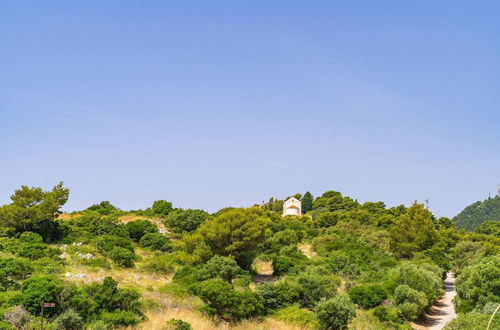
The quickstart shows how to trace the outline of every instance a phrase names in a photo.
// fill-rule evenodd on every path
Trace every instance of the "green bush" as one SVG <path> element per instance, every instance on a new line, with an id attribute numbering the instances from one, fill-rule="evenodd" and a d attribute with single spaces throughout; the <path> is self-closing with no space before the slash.
<path id="1" fill-rule="evenodd" d="M 324 301 L 318 303 L 315 309 L 316 315 L 321 327 L 324 329 L 346 329 L 350 321 L 356 314 L 356 307 L 351 301 L 348 295 L 338 295 L 331 299 Z"/>
<path id="2" fill-rule="evenodd" d="M 34 277 L 32 276 L 23 283 L 22 288 L 22 302 L 24 307 L 32 314 L 37 315 L 40 313 L 41 307 L 40 308 L 42 302 L 57 302 L 59 295 L 63 289 L 62 283 L 53 277 L 48 276 Z M 47 315 L 54 314 L 58 309 L 51 308 L 46 311 Z"/>
<path id="3" fill-rule="evenodd" d="M 60 255 L 61 251 L 59 249 L 51 247 L 43 243 L 26 243 L 22 244 L 18 253 L 19 256 L 27 258 L 34 260 L 46 257 L 53 258 Z"/>
<path id="4" fill-rule="evenodd" d="M 220 256 L 216 255 L 209 260 L 199 271 L 199 279 L 204 280 L 219 277 L 228 282 L 230 282 L 238 275 L 242 274 L 243 272 L 234 259 L 227 257 Z"/>
<path id="5" fill-rule="evenodd" d="M 336 289 L 339 283 L 337 279 L 329 275 L 321 275 L 311 271 L 307 271 L 299 274 L 296 278 L 296 281 L 299 287 L 299 299 L 302 306 L 312 308 L 319 300 L 332 298 L 336 293 Z"/>
<path id="6" fill-rule="evenodd" d="M 31 232 L 24 232 L 20 235 L 19 239 L 21 242 L 28 243 L 42 243 L 43 241 L 43 237 L 38 234 Z"/>
<path id="7" fill-rule="evenodd" d="M 182 320 L 176 319 L 172 319 L 168 321 L 167 321 L 165 325 L 164 330 L 192 330 L 192 328 L 190 324 Z"/>
<path id="8" fill-rule="evenodd" d="M 368 285 L 363 285 L 354 287 L 349 289 L 348 293 L 352 301 L 356 304 L 364 308 L 371 308 L 376 306 L 380 304 L 383 300 L 387 298 L 387 294 L 384 288 L 379 284 L 372 284 Z"/>
<path id="9" fill-rule="evenodd" d="M 165 200 L 158 200 L 153 203 L 152 208 L 153 213 L 160 216 L 167 216 L 172 210 L 172 203 L 169 202 Z"/>
<path id="10" fill-rule="evenodd" d="M 232 285 L 221 279 L 216 278 L 198 283 L 192 286 L 191 291 L 198 296 L 207 304 L 202 310 L 212 315 L 216 315 L 222 319 L 235 321 L 254 316 L 261 315 L 265 310 L 263 298 L 257 294 L 249 290 L 242 290 L 236 291 Z"/>
<path id="11" fill-rule="evenodd" d="M 105 235 L 98 237 L 95 241 L 95 245 L 99 252 L 104 254 L 108 253 L 112 251 L 114 247 L 120 247 L 129 250 L 130 252 L 134 252 L 134 248 L 131 240 L 126 238 L 113 235 Z"/>
<path id="12" fill-rule="evenodd" d="M 177 233 L 186 232 L 190 232 L 195 230 L 208 218 L 209 214 L 202 210 L 189 209 L 185 210 L 177 210 L 168 214 L 165 223 L 172 231 Z"/>
<path id="13" fill-rule="evenodd" d="M 3 291 L 5 292 L 0 292 L 0 310 L 10 307 L 18 305 L 21 305 L 22 301 L 22 293 L 19 291 Z"/>
<path id="14" fill-rule="evenodd" d="M 400 309 L 399 309 L 395 307 L 381 306 L 377 306 L 377 307 L 373 309 L 373 315 L 377 317 L 380 321 L 394 323 L 401 323 L 404 321 L 402 317 Z"/>
<path id="15" fill-rule="evenodd" d="M 162 234 L 160 233 L 148 233 L 141 237 L 140 241 L 140 245 L 145 248 L 148 248 L 152 250 L 158 250 L 166 252 L 171 250 L 170 239 L 169 239 Z"/>
<path id="16" fill-rule="evenodd" d="M 158 229 L 156 225 L 151 222 L 147 220 L 135 220 L 125 224 L 123 227 L 128 233 L 130 238 L 136 242 L 140 241 L 141 238 L 145 235 L 150 233 L 154 233 L 158 232 Z"/>
<path id="17" fill-rule="evenodd" d="M 171 254 L 165 254 L 156 256 L 149 260 L 143 267 L 147 271 L 156 273 L 161 274 L 170 274 L 174 272 L 177 266 L 176 261 Z"/>
<path id="18" fill-rule="evenodd" d="M 300 326 L 306 328 L 310 329 L 314 329 L 318 327 L 318 322 L 316 318 L 314 313 L 306 309 L 301 308 L 296 305 L 292 305 L 294 306 L 289 306 L 281 309 L 272 315 L 272 318 Z"/>
<path id="19" fill-rule="evenodd" d="M 98 204 L 95 204 L 91 206 L 86 209 L 88 211 L 94 211 L 100 214 L 101 215 L 108 215 L 114 212 L 120 210 L 117 208 L 108 201 L 103 201 Z"/>
<path id="20" fill-rule="evenodd" d="M 427 299 L 427 306 L 432 305 L 437 299 L 441 295 L 443 282 L 440 276 L 429 270 L 424 266 L 408 262 L 403 262 L 396 270 L 395 279 L 397 284 L 406 285 L 418 291 L 424 292 Z"/>
<path id="21" fill-rule="evenodd" d="M 457 318 L 456 318 L 450 322 L 445 326 L 444 330 L 485 330 L 491 317 L 491 314 L 483 313 L 473 312 L 471 313 L 459 314 Z M 493 319 L 489 329 L 493 330 L 500 329 L 500 316 L 496 315 Z"/>
<path id="22" fill-rule="evenodd" d="M 491 302 L 500 303 L 500 256 L 493 256 L 481 259 L 477 264 L 471 266 L 465 267 L 460 275 L 456 278 L 456 288 L 459 301 L 459 305 L 464 305 L 464 303 L 477 308 L 482 308 L 486 303 Z"/>
<path id="23" fill-rule="evenodd" d="M 109 253 L 109 257 L 118 265 L 126 268 L 130 268 L 134 266 L 134 262 L 136 258 L 135 254 L 124 248 L 118 247 L 114 247 Z"/>
<path id="24" fill-rule="evenodd" d="M 15 287 L 16 286 L 16 282 L 27 278 L 33 271 L 33 267 L 31 263 L 25 259 L 15 258 L 0 258 L 0 291 Z"/>
<path id="25" fill-rule="evenodd" d="M 5 321 L 1 321 L 0 319 L 0 330 L 15 330 L 16 328 L 11 325 L 7 322 Z"/>
<path id="26" fill-rule="evenodd" d="M 79 330 L 83 328 L 84 321 L 82 317 L 75 311 L 73 309 L 69 308 L 57 317 L 54 321 L 54 328 L 58 330 Z"/>
<path id="27" fill-rule="evenodd" d="M 106 323 L 115 326 L 134 326 L 142 321 L 142 317 L 130 311 L 120 310 L 116 310 L 112 312 L 102 312 L 99 318 Z"/>
<path id="28" fill-rule="evenodd" d="M 427 298 L 423 292 L 420 292 L 406 285 L 399 285 L 395 290 L 394 295 L 394 299 L 401 311 L 403 316 L 408 320 L 416 320 L 422 313 L 424 309 L 428 304 Z"/>

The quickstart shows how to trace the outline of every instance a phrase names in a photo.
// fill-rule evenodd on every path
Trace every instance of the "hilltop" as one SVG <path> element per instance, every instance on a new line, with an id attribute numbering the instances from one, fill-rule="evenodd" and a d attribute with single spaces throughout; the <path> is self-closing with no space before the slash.
<path id="1" fill-rule="evenodd" d="M 468 206 L 456 216 L 453 219 L 453 220 L 458 228 L 469 230 L 472 230 L 479 225 L 486 221 L 493 220 L 500 220 L 500 196 L 495 196 L 497 197 L 489 198 L 483 201 L 478 201 Z"/>

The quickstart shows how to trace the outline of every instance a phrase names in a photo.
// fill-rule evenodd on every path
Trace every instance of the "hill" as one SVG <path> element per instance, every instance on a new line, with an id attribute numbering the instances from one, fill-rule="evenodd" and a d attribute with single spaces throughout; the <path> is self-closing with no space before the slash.
<path id="1" fill-rule="evenodd" d="M 500 220 L 500 196 L 495 196 L 497 197 L 487 199 L 483 201 L 478 201 L 468 206 L 456 216 L 453 218 L 458 228 L 469 230 L 473 230 L 477 226 L 486 221 L 491 220 Z"/>

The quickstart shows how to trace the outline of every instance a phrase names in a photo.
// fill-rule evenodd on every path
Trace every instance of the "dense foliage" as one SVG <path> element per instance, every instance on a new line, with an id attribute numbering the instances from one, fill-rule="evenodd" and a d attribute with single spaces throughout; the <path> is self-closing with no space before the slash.
<path id="1" fill-rule="evenodd" d="M 137 325 L 145 320 L 145 316 L 167 306 L 188 306 L 189 313 L 206 313 L 215 322 L 235 323 L 248 319 L 258 322 L 270 318 L 302 327 L 324 329 L 369 328 L 408 329 L 410 321 L 419 321 L 443 293 L 443 278 L 447 271 L 455 271 L 457 292 L 456 305 L 459 317 L 448 325 L 448 329 L 473 329 L 475 322 L 482 325 L 500 302 L 500 221 L 483 221 L 472 233 L 456 229 L 454 222 L 446 218 L 437 218 L 421 204 L 388 208 L 383 202 L 360 202 L 335 191 L 328 191 L 315 198 L 309 192 L 292 195 L 302 201 L 303 216 L 282 218 L 283 199 L 271 198 L 268 203 L 248 208 L 227 208 L 211 214 L 201 210 L 174 208 L 170 202 L 159 200 L 146 210 L 124 211 L 105 201 L 78 212 L 60 215 L 60 209 L 67 199 L 69 191 L 60 184 L 48 191 L 24 186 L 11 197 L 12 203 L 0 207 L 0 329 L 39 328 L 42 302 L 54 302 L 57 307 L 44 310 L 47 327 L 53 329 L 107 329 Z M 160 326 L 166 329 L 191 329 L 189 323 L 182 319 L 162 320 Z"/>
<path id="2" fill-rule="evenodd" d="M 484 222 L 489 220 L 493 220 L 500 221 L 500 196 L 495 196 L 495 197 L 487 199 L 483 201 L 478 201 L 468 206 L 456 216 L 452 219 L 455 221 L 457 227 L 469 230 L 472 230 L 476 227 Z"/>

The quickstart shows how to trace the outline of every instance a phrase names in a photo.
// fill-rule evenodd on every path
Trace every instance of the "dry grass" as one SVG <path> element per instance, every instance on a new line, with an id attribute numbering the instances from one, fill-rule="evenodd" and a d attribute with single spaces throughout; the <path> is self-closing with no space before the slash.
<path id="1" fill-rule="evenodd" d="M 273 265 L 272 261 L 265 260 L 261 259 L 257 259 L 252 263 L 252 268 L 260 275 L 270 276 L 274 273 Z"/>
<path id="2" fill-rule="evenodd" d="M 301 330 L 305 329 L 287 323 L 269 318 L 267 318 L 262 321 L 246 321 L 239 324 L 232 324 L 224 322 L 216 322 L 212 319 L 194 310 L 182 308 L 170 308 L 168 309 L 145 312 L 148 320 L 135 327 L 128 327 L 127 330 L 133 329 L 148 330 L 158 330 L 162 329 L 166 322 L 171 319 L 180 319 L 190 324 L 194 330 L 279 330 Z"/>
<path id="3" fill-rule="evenodd" d="M 311 244 L 307 243 L 299 243 L 298 246 L 298 248 L 306 257 L 311 258 L 315 257 L 317 255 L 316 252 L 313 251 L 312 248 Z"/>

